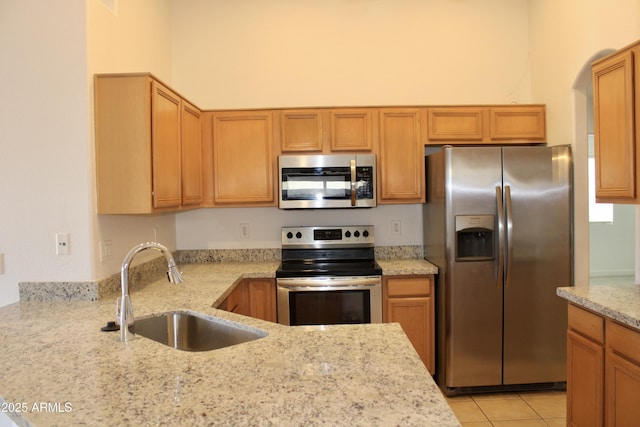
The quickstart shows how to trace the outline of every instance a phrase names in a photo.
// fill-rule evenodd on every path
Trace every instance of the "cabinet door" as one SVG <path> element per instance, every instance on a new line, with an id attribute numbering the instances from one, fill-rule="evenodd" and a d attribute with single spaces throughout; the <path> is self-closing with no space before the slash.
<path id="1" fill-rule="evenodd" d="M 249 315 L 250 310 L 249 303 L 249 298 L 248 287 L 241 281 L 226 299 L 224 304 L 221 306 L 227 311 L 243 315 Z"/>
<path id="2" fill-rule="evenodd" d="M 545 106 L 516 106 L 494 107 L 489 108 L 490 124 L 490 140 L 502 143 L 508 140 L 519 142 L 524 142 L 528 141 L 537 142 L 542 142 L 546 140 L 545 111 Z"/>
<path id="3" fill-rule="evenodd" d="M 202 203 L 202 147 L 201 124 L 201 112 L 195 107 L 183 101 L 182 106 L 181 115 L 182 173 L 182 205 L 195 205 Z"/>
<path id="4" fill-rule="evenodd" d="M 426 327 L 432 315 L 430 297 L 414 297 L 412 298 L 390 298 L 387 303 L 387 322 L 391 323 L 396 322 L 400 324 L 423 362 L 429 371 L 433 373 L 433 367 L 430 361 L 431 341 L 430 330 Z"/>
<path id="5" fill-rule="evenodd" d="M 273 280 L 248 280 L 249 298 L 249 316 L 260 319 L 276 323 L 276 288 Z"/>
<path id="6" fill-rule="evenodd" d="M 596 176 L 596 201 L 604 201 L 632 202 L 636 197 L 636 139 L 634 121 L 634 55 L 632 51 L 626 51 L 593 65 L 594 133 Z"/>
<path id="7" fill-rule="evenodd" d="M 152 161 L 153 201 L 154 208 L 179 207 L 182 202 L 181 169 L 181 151 L 180 138 L 181 102 L 178 96 L 160 83 L 152 81 Z"/>
<path id="8" fill-rule="evenodd" d="M 479 107 L 436 107 L 428 109 L 428 143 L 441 144 L 448 141 L 475 141 L 480 142 L 483 138 L 483 109 Z"/>
<path id="9" fill-rule="evenodd" d="M 567 339 L 567 425 L 581 427 L 602 426 L 604 418 L 603 411 L 604 350 L 602 345 L 589 340 L 569 329 Z"/>
<path id="10" fill-rule="evenodd" d="M 267 111 L 217 112 L 213 114 L 214 197 L 215 204 L 226 205 L 242 205 L 271 206 L 275 205 L 272 147 L 272 113 Z"/>
<path id="11" fill-rule="evenodd" d="M 319 110 L 285 110 L 279 113 L 280 125 L 281 152 L 321 152 L 323 148 L 323 113 Z"/>
<path id="12" fill-rule="evenodd" d="M 606 331 L 607 343 L 605 383 L 605 426 L 640 426 L 640 332 L 607 319 L 607 327 Z"/>
<path id="13" fill-rule="evenodd" d="M 378 176 L 379 182 L 378 203 L 420 203 L 425 201 L 424 180 L 424 146 L 421 134 L 421 109 L 380 109 L 379 127 L 380 131 L 379 136 L 378 161 L 379 167 Z"/>
<path id="14" fill-rule="evenodd" d="M 372 126 L 372 110 L 362 109 L 338 109 L 330 111 L 331 123 L 331 151 L 371 151 L 373 147 Z"/>
<path id="15" fill-rule="evenodd" d="M 606 389 L 605 402 L 607 426 L 640 426 L 640 365 L 633 363 L 625 358 L 620 356 L 613 352 L 607 352 L 606 361 Z"/>

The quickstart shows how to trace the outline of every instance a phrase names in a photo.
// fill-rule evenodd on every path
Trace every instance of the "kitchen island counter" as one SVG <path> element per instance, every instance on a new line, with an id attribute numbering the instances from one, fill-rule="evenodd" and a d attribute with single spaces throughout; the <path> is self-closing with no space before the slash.
<path id="1" fill-rule="evenodd" d="M 630 284 L 620 284 L 618 285 L 594 285 L 587 287 L 562 287 L 557 289 L 557 295 L 566 299 L 573 304 L 583 307 L 601 315 L 610 318 L 630 327 L 640 330 L 640 285 Z"/>
<path id="2" fill-rule="evenodd" d="M 118 332 L 101 332 L 100 327 L 114 318 L 115 296 L 95 301 L 25 301 L 0 308 L 0 340 L 3 350 L 0 354 L 0 403 L 18 425 L 271 425 L 286 426 L 309 425 L 380 425 L 459 426 L 458 422 L 398 324 L 348 325 L 313 327 L 289 327 L 246 317 L 213 308 L 214 304 L 222 301 L 240 279 L 248 277 L 273 277 L 277 262 L 194 264 L 181 266 L 186 282 L 174 286 L 162 278 L 132 292 L 133 315 L 137 318 L 172 310 L 189 310 L 233 321 L 268 332 L 268 336 L 255 341 L 208 352 L 183 352 L 141 337 L 126 344 L 117 341 Z"/>

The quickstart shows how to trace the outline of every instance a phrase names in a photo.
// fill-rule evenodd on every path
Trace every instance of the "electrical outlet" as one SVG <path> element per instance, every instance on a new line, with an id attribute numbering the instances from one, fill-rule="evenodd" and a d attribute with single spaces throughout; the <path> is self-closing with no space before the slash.
<path id="1" fill-rule="evenodd" d="M 401 221 L 399 220 L 392 220 L 391 223 L 391 234 L 394 235 L 401 235 Z"/>
<path id="2" fill-rule="evenodd" d="M 56 233 L 55 237 L 56 241 L 56 255 L 68 255 L 70 252 L 70 237 L 69 233 Z"/>
<path id="3" fill-rule="evenodd" d="M 246 240 L 250 238 L 250 225 L 247 223 L 241 223 L 240 226 L 240 238 L 244 240 Z"/>
<path id="4" fill-rule="evenodd" d="M 100 241 L 99 250 L 100 262 L 105 262 L 111 259 L 112 255 L 112 244 L 111 240 Z"/>

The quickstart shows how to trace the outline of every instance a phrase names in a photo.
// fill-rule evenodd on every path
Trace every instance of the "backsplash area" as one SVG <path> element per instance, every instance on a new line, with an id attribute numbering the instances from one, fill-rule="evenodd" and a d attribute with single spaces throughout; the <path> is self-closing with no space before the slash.
<path id="1" fill-rule="evenodd" d="M 76 282 L 19 282 L 19 289 L 20 301 L 95 301 L 99 299 L 114 297 L 120 290 L 120 272 L 98 281 Z M 174 256 L 179 264 L 231 262 L 275 262 L 281 260 L 281 248 L 269 248 L 267 249 L 223 249 L 179 250 L 174 252 Z M 158 257 L 144 263 L 131 267 L 129 271 L 129 282 L 131 290 L 144 286 L 161 277 L 166 271 L 166 260 L 162 257 Z M 423 259 L 423 247 L 419 245 L 408 245 L 406 246 L 383 246 L 375 248 L 375 257 L 382 260 L 395 259 Z"/>

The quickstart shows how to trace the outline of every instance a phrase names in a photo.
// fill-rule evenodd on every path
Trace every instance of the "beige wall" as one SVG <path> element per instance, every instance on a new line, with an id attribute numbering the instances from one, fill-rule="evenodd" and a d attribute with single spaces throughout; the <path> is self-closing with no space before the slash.
<path id="1" fill-rule="evenodd" d="M 87 137 L 89 133 L 86 51 L 85 1 L 81 0 L 54 2 L 35 0 L 0 0 L 0 79 L 3 83 L 0 98 L 0 253 L 4 255 L 4 268 L 0 278 L 0 306 L 18 300 L 18 281 L 44 281 L 87 280 L 91 278 L 90 206 L 89 157 Z M 70 255 L 55 255 L 55 233 L 70 233 Z"/>
<path id="2" fill-rule="evenodd" d="M 174 85 L 204 108 L 412 104 L 479 103 L 530 102 L 527 0 L 431 0 L 320 0 L 238 0 L 232 1 L 172 0 L 174 68 Z"/>

